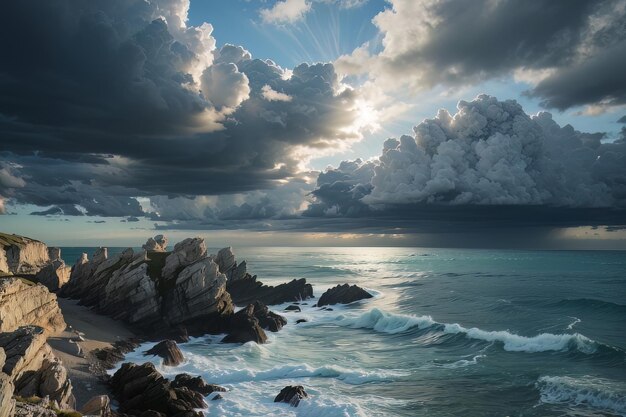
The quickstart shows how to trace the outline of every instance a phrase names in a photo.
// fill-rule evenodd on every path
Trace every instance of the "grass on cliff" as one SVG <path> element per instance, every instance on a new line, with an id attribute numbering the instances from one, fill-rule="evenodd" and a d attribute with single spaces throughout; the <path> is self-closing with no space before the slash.
<path id="1" fill-rule="evenodd" d="M 32 241 L 39 242 L 33 239 L 27 238 L 17 235 L 4 233 L 0 232 L 0 246 L 4 247 L 8 247 L 13 245 L 16 246 L 21 247 L 25 245 L 26 241 Z"/>

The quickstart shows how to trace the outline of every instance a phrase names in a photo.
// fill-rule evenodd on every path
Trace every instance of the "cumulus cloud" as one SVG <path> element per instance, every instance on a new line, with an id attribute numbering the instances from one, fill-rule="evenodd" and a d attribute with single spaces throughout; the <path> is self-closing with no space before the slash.
<path id="1" fill-rule="evenodd" d="M 294 23 L 304 18 L 307 12 L 309 12 L 311 8 L 311 3 L 305 0 L 279 0 L 270 8 L 260 10 L 260 15 L 263 21 L 263 22 L 273 24 L 283 24 Z"/>
<path id="2" fill-rule="evenodd" d="M 339 58 L 336 63 L 339 70 L 347 74 L 367 73 L 379 83 L 395 88 L 406 87 L 416 90 L 442 85 L 447 87 L 472 84 L 495 78 L 513 75 L 533 85 L 529 94 L 540 98 L 546 107 L 561 109 L 582 105 L 601 105 L 605 107 L 624 104 L 626 97 L 626 82 L 621 75 L 626 71 L 624 44 L 626 40 L 626 2 L 622 0 L 604 0 L 596 1 L 576 0 L 567 2 L 510 0 L 501 1 L 481 0 L 472 3 L 452 0 L 390 0 L 391 7 L 378 14 L 373 21 L 382 35 L 382 51 L 371 54 L 368 45 L 356 49 L 353 54 Z"/>
<path id="3" fill-rule="evenodd" d="M 66 214 L 82 213 L 109 216 L 141 216 L 143 212 L 135 197 L 148 198 L 159 195 L 184 198 L 229 193 L 237 194 L 275 187 L 279 182 L 297 176 L 301 169 L 303 149 L 325 151 L 360 137 L 355 128 L 357 91 L 340 84 L 332 64 L 302 64 L 290 71 L 269 60 L 254 59 L 243 47 L 228 44 L 216 51 L 211 25 L 190 26 L 187 22 L 188 0 L 114 0 L 86 2 L 63 0 L 56 2 L 39 1 L 34 4 L 11 3 L 3 10 L 8 22 L 0 27 L 2 39 L 20 39 L 0 45 L 3 58 L 0 68 L 0 158 L 20 170 L 10 174 L 25 181 L 24 187 L 0 189 L 0 195 L 18 202 L 42 206 L 44 211 L 54 206 Z"/>
<path id="4" fill-rule="evenodd" d="M 383 145 L 382 153 L 376 161 L 347 161 L 319 175 L 317 187 L 312 194 L 316 199 L 304 214 L 310 216 L 385 216 L 391 213 L 398 218 L 409 218 L 412 210 L 414 217 L 448 207 L 446 214 L 450 219 L 471 218 L 482 212 L 487 220 L 501 206 L 503 211 L 524 217 L 524 211 L 514 207 L 536 208 L 528 211 L 529 216 L 539 213 L 548 218 L 534 218 L 538 224 L 557 214 L 572 221 L 582 221 L 591 212 L 600 213 L 608 221 L 615 221 L 615 217 L 623 216 L 626 202 L 626 143 L 602 143 L 604 134 L 581 133 L 568 125 L 561 128 L 546 111 L 534 116 L 527 115 L 516 101 L 499 101 L 493 97 L 483 95 L 470 102 L 460 101 L 456 115 L 441 109 L 435 118 L 425 120 L 414 128 L 414 135 L 388 139 Z M 622 214 L 607 215 L 607 210 Z M 568 212 L 577 214 L 568 218 Z"/>

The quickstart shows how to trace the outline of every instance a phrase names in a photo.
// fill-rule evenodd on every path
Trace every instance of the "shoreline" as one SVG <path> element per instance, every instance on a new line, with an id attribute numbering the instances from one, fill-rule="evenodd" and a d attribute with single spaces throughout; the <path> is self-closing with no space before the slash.
<path id="1" fill-rule="evenodd" d="M 131 338 L 136 336 L 128 326 L 121 322 L 95 312 L 85 306 L 78 305 L 79 301 L 65 298 L 57 297 L 57 301 L 68 327 L 64 330 L 48 337 L 48 343 L 52 348 L 55 354 L 63 363 L 72 382 L 74 395 L 76 399 L 76 409 L 78 410 L 95 395 L 112 395 L 109 386 L 103 381 L 95 370 L 99 362 L 93 355 L 94 350 L 113 346 L 114 342 Z M 79 340 L 78 333 L 83 340 Z"/>

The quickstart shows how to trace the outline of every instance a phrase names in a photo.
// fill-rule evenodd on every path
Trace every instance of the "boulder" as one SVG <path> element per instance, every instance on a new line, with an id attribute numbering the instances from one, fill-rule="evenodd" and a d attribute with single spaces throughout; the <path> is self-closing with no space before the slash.
<path id="1" fill-rule="evenodd" d="M 35 274 L 49 262 L 48 248 L 44 243 L 33 239 L 17 235 L 11 234 L 0 233 L 0 271 L 12 274 Z"/>
<path id="2" fill-rule="evenodd" d="M 167 247 L 168 241 L 167 237 L 161 234 L 154 237 L 149 238 L 146 243 L 141 247 L 149 252 L 165 252 Z"/>
<path id="3" fill-rule="evenodd" d="M 338 285 L 326 291 L 319 299 L 316 306 L 321 307 L 327 305 L 342 304 L 346 304 L 365 299 L 372 298 L 373 296 L 360 287 L 353 285 L 344 284 L 342 285 Z"/>
<path id="4" fill-rule="evenodd" d="M 47 333 L 52 334 L 64 330 L 66 325 L 57 302 L 57 297 L 42 285 L 36 285 L 25 280 L 14 278 L 0 278 L 0 332 L 8 332 L 16 330 L 19 326 L 34 325 L 43 328 Z"/>
<path id="5" fill-rule="evenodd" d="M 293 407 L 297 407 L 302 399 L 309 397 L 302 386 L 298 385 L 299 386 L 288 386 L 282 389 L 279 394 L 275 397 L 274 402 L 284 402 L 288 404 Z"/>
<path id="6" fill-rule="evenodd" d="M 86 402 L 80 410 L 81 415 L 99 416 L 102 417 L 110 415 L 111 411 L 110 404 L 110 398 L 106 395 L 99 395 L 93 397 Z"/>
<path id="7" fill-rule="evenodd" d="M 287 324 L 287 320 L 283 317 L 269 310 L 267 306 L 257 300 L 254 304 L 254 317 L 258 320 L 259 324 L 262 328 L 270 331 L 275 332 L 279 331 L 283 326 Z"/>
<path id="8" fill-rule="evenodd" d="M 307 320 L 305 319 L 298 319 L 297 321 L 296 319 L 296 324 L 299 324 L 307 322 Z"/>
<path id="9" fill-rule="evenodd" d="M 297 305 L 293 305 L 293 304 L 288 306 L 283 310 L 287 311 L 291 311 L 300 312 L 301 310 L 301 308 Z"/>
<path id="10" fill-rule="evenodd" d="M 14 393 L 23 397 L 36 396 L 42 398 L 47 396 L 52 400 L 57 401 L 63 408 L 73 408 L 75 400 L 72 393 L 72 386 L 65 369 L 59 359 L 55 357 L 50 347 L 46 342 L 46 334 L 42 328 L 35 326 L 26 326 L 9 333 L 0 333 L 0 345 L 6 353 L 6 358 L 2 371 L 12 379 L 15 388 Z"/>
<path id="11" fill-rule="evenodd" d="M 203 396 L 207 396 L 214 392 L 226 392 L 226 389 L 218 385 L 214 384 L 208 384 L 201 376 L 193 377 L 188 374 L 178 374 L 175 378 L 171 383 L 172 388 L 185 387 L 193 391 L 200 392 Z"/>
<path id="12" fill-rule="evenodd" d="M 175 341 L 171 340 L 165 340 L 157 344 L 152 348 L 144 352 L 145 356 L 149 355 L 158 356 L 163 359 L 162 364 L 168 366 L 177 366 L 184 362 L 184 358 L 183 354 L 177 345 Z"/>
<path id="13" fill-rule="evenodd" d="M 63 260 L 57 258 L 37 272 L 35 276 L 35 281 L 47 287 L 51 291 L 57 291 L 69 281 L 71 272 L 71 267 L 67 266 Z"/>
<path id="14" fill-rule="evenodd" d="M 231 316 L 229 323 L 229 333 L 222 340 L 223 343 L 245 343 L 253 341 L 259 344 L 265 343 L 267 340 L 267 336 L 259 324 L 258 320 L 255 316 L 255 306 L 251 304 Z"/>
<path id="15" fill-rule="evenodd" d="M 233 301 L 236 305 L 248 304 L 258 300 L 267 305 L 279 304 L 287 302 L 299 301 L 308 298 L 313 297 L 313 290 L 311 285 L 306 283 L 306 279 L 295 279 L 287 283 L 284 283 L 277 286 L 268 286 L 257 280 L 257 277 L 246 274 L 246 276 L 237 280 L 231 280 L 227 282 L 227 290 L 230 294 Z"/>
<path id="16" fill-rule="evenodd" d="M 99 367 L 106 370 L 114 368 L 116 363 L 122 361 L 127 353 L 134 351 L 142 342 L 138 339 L 130 339 L 126 340 L 120 340 L 115 342 L 112 346 L 103 348 L 96 349 L 92 352 L 99 362 Z"/>
<path id="17" fill-rule="evenodd" d="M 110 381 L 111 388 L 119 403 L 119 411 L 132 415 L 143 415 L 142 413 L 147 411 L 161 413 L 166 416 L 197 416 L 202 416 L 193 410 L 207 407 L 202 394 L 185 387 L 172 387 L 169 381 L 162 376 L 150 362 L 140 365 L 130 363 L 124 363 L 121 367 L 112 377 Z M 158 415 L 153 413 L 148 415 Z"/>

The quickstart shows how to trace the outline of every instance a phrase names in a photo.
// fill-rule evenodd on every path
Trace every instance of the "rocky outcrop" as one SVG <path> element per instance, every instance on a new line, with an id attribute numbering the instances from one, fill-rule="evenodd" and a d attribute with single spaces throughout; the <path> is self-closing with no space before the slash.
<path id="1" fill-rule="evenodd" d="M 168 238 L 161 234 L 154 237 L 149 238 L 146 243 L 141 247 L 148 252 L 165 252 L 168 244 Z"/>
<path id="2" fill-rule="evenodd" d="M 8 417 L 13 416 L 14 412 L 15 402 L 12 398 L 14 390 L 13 382 L 10 376 L 3 372 L 2 371 L 6 359 L 6 355 L 3 348 L 0 348 L 0 417 Z"/>
<path id="3" fill-rule="evenodd" d="M 13 274 L 35 274 L 49 262 L 48 248 L 44 243 L 36 240 L 21 236 L 0 233 L 0 271 Z"/>
<path id="4" fill-rule="evenodd" d="M 63 408 L 73 408 L 75 402 L 72 392 L 72 386 L 65 369 L 62 364 L 54 355 L 51 348 L 46 342 L 46 335 L 42 327 L 32 326 L 24 326 L 12 332 L 0 333 L 0 345 L 4 350 L 6 357 L 2 372 L 9 376 L 13 382 L 15 395 L 25 397 L 36 396 L 42 398 L 47 397 L 55 401 Z"/>
<path id="5" fill-rule="evenodd" d="M 80 413 L 85 416 L 98 416 L 103 417 L 111 415 L 111 411 L 110 404 L 111 406 L 110 398 L 106 395 L 99 395 L 92 398 L 86 402 L 80 410 Z"/>
<path id="6" fill-rule="evenodd" d="M 282 389 L 279 394 L 275 397 L 274 402 L 283 402 L 287 403 L 293 407 L 297 407 L 302 399 L 309 397 L 302 386 L 298 385 L 299 386 L 288 386 Z"/>
<path id="7" fill-rule="evenodd" d="M 35 277 L 35 281 L 47 287 L 51 291 L 57 291 L 70 280 L 71 267 L 67 266 L 62 259 L 57 258 L 38 271 Z"/>
<path id="8" fill-rule="evenodd" d="M 188 374 L 178 374 L 175 378 L 171 383 L 172 388 L 185 387 L 193 391 L 199 392 L 205 397 L 209 395 L 214 392 L 227 392 L 226 388 L 220 386 L 215 384 L 208 384 L 201 376 L 193 377 Z"/>
<path id="9" fill-rule="evenodd" d="M 195 238 L 188 238 L 176 244 L 172 253 L 167 256 L 161 275 L 166 281 L 176 277 L 180 271 L 186 267 L 200 260 L 207 258 L 207 249 L 204 239 L 197 237 Z"/>
<path id="10" fill-rule="evenodd" d="M 295 279 L 287 283 L 284 283 L 277 286 L 268 286 L 257 280 L 257 277 L 246 274 L 245 277 L 235 281 L 229 281 L 227 285 L 227 290 L 230 294 L 233 301 L 236 305 L 242 305 L 256 301 L 260 301 L 267 305 L 280 304 L 287 302 L 298 301 L 313 297 L 312 285 L 306 283 L 306 279 Z"/>
<path id="11" fill-rule="evenodd" d="M 93 371 L 106 379 L 107 375 L 105 371 L 115 368 L 116 363 L 122 361 L 127 353 L 134 351 L 142 342 L 138 339 L 131 339 L 127 340 L 120 340 L 115 342 L 112 346 L 103 348 L 96 349 L 93 351 L 93 355 L 97 360 L 97 365 L 93 366 Z"/>
<path id="12" fill-rule="evenodd" d="M 254 303 L 254 316 L 258 321 L 261 328 L 274 332 L 279 331 L 283 326 L 287 324 L 286 318 L 275 313 L 269 310 L 269 307 L 258 301 Z"/>
<path id="13" fill-rule="evenodd" d="M 261 327 L 258 320 L 255 315 L 255 304 L 251 304 L 231 316 L 229 323 L 229 333 L 222 340 L 223 343 L 245 343 L 253 341 L 259 344 L 265 343 L 267 340 L 267 336 Z"/>
<path id="14" fill-rule="evenodd" d="M 151 363 L 140 365 L 125 362 L 118 371 L 111 377 L 110 384 L 113 392 L 119 402 L 119 411 L 132 415 L 149 415 L 143 412 L 162 413 L 167 416 L 202 416 L 195 409 L 207 407 L 202 394 L 183 386 L 173 387 L 155 368 Z"/>
<path id="15" fill-rule="evenodd" d="M 54 333 L 64 330 L 66 326 L 55 295 L 49 292 L 47 288 L 41 285 L 36 285 L 25 280 L 17 278 L 0 278 L 0 332 L 8 332 L 16 330 L 19 326 L 34 325 L 42 327 L 47 333 Z"/>
<path id="16" fill-rule="evenodd" d="M 346 304 L 364 299 L 372 298 L 373 296 L 363 289 L 355 285 L 342 284 L 344 285 L 338 285 L 326 291 L 319 299 L 316 306 L 321 307 L 327 305 L 342 304 Z"/>
<path id="17" fill-rule="evenodd" d="M 150 349 L 144 352 L 145 357 L 149 355 L 158 356 L 162 358 L 162 364 L 166 366 L 177 366 L 184 362 L 184 357 L 182 352 L 179 348 L 175 341 L 171 340 L 166 340 L 161 342 L 160 342 Z"/>

